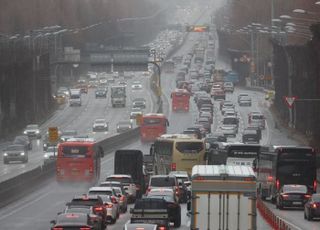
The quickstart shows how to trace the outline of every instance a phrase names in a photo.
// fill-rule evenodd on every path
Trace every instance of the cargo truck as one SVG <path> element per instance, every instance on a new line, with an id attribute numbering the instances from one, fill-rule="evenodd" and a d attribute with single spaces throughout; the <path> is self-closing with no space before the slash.
<path id="1" fill-rule="evenodd" d="M 125 107 L 126 105 L 126 86 L 118 85 L 120 86 L 112 86 L 111 89 L 111 99 L 112 107 L 120 106 Z"/>
<path id="2" fill-rule="evenodd" d="M 126 149 L 121 149 L 123 150 L 118 150 L 115 152 L 114 163 L 114 174 L 126 174 L 131 175 L 132 178 L 136 186 L 137 190 L 136 198 L 140 198 L 145 192 L 146 185 L 145 183 L 147 176 L 144 169 L 143 162 L 143 154 L 140 150 Z"/>
<path id="3" fill-rule="evenodd" d="M 188 205 L 189 213 L 191 216 L 191 230 L 202 230 L 206 229 L 215 230 L 256 230 L 256 178 L 254 172 L 251 167 L 247 166 L 206 165 L 195 165 L 192 170 L 192 191 L 191 201 Z"/>

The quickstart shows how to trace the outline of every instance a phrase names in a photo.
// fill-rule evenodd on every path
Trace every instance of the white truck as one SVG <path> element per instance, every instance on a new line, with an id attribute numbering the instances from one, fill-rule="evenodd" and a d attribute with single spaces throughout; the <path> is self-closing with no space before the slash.
<path id="1" fill-rule="evenodd" d="M 126 103 L 126 87 L 121 85 L 116 85 L 118 86 L 112 86 L 111 89 L 111 99 L 112 107 L 120 106 L 125 107 Z"/>
<path id="2" fill-rule="evenodd" d="M 78 105 L 76 106 L 81 106 L 82 103 L 81 98 L 81 93 L 80 89 L 70 89 L 70 93 L 69 104 L 71 106 Z"/>
<path id="3" fill-rule="evenodd" d="M 257 230 L 256 217 L 256 179 L 255 174 L 251 167 L 247 166 L 206 165 L 195 165 L 192 170 L 192 186 L 191 207 L 189 202 L 188 208 L 191 215 L 191 223 L 190 230 Z"/>

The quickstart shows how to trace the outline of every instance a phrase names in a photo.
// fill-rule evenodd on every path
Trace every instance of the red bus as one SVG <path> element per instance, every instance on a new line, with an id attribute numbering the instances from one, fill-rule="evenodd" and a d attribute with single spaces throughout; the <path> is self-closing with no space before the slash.
<path id="1" fill-rule="evenodd" d="M 151 114 L 146 114 L 142 116 L 142 121 L 140 127 L 140 135 L 141 139 L 143 142 L 152 141 L 156 140 L 156 138 L 162 136 L 160 135 L 166 134 L 169 124 L 168 120 L 164 114 L 156 113 L 149 113 Z"/>
<path id="2" fill-rule="evenodd" d="M 94 139 L 84 138 L 72 138 L 65 142 L 60 143 L 58 147 L 58 151 L 56 165 L 56 178 L 58 182 L 68 181 L 71 182 L 95 182 L 99 179 L 100 175 L 100 169 L 101 159 L 104 155 L 102 147 L 92 140 Z"/>
<path id="3" fill-rule="evenodd" d="M 181 110 L 186 112 L 189 111 L 189 104 L 190 94 L 188 90 L 184 89 L 177 89 L 171 93 L 172 103 L 172 110 L 175 111 Z"/>

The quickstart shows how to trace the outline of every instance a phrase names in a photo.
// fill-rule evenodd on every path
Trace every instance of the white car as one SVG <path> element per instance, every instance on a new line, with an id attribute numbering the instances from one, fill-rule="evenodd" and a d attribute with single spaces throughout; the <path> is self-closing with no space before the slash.
<path id="1" fill-rule="evenodd" d="M 118 181 L 122 183 L 125 190 L 128 196 L 128 200 L 133 201 L 135 201 L 137 192 L 137 189 L 135 184 L 131 176 L 132 175 L 120 174 L 113 174 L 115 175 L 111 175 L 106 178 L 106 181 Z"/>
<path id="2" fill-rule="evenodd" d="M 93 130 L 94 132 L 101 131 L 108 131 L 108 124 L 106 120 L 107 119 L 96 119 L 94 122 L 93 126 Z"/>
<path id="3" fill-rule="evenodd" d="M 29 124 L 31 125 L 27 125 L 23 133 L 24 134 L 31 138 L 34 137 L 38 139 L 41 139 L 41 135 L 39 125 L 35 124 Z"/>
<path id="4" fill-rule="evenodd" d="M 140 81 L 134 81 L 132 84 L 131 88 L 134 90 L 138 90 L 142 89 L 142 85 Z"/>
<path id="5" fill-rule="evenodd" d="M 140 108 L 134 107 L 136 108 L 132 108 L 130 115 L 130 119 L 136 119 L 137 114 L 138 115 L 142 115 L 143 113 L 141 109 L 142 108 Z"/>
<path id="6" fill-rule="evenodd" d="M 50 163 L 51 162 L 52 162 L 56 161 L 58 148 L 56 147 L 58 146 L 49 146 L 44 153 L 44 165 L 46 165 Z"/>
<path id="7" fill-rule="evenodd" d="M 115 223 L 120 213 L 120 209 L 119 204 L 117 199 L 115 190 L 111 187 L 92 187 L 88 190 L 88 194 L 91 195 L 99 195 L 102 199 L 105 205 L 107 213 L 107 221 L 111 223 Z"/>

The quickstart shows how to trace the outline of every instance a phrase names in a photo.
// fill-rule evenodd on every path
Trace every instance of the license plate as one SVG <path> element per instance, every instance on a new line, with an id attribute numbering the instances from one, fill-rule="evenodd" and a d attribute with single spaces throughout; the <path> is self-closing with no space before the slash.
<path id="1" fill-rule="evenodd" d="M 72 171 L 71 174 L 73 175 L 77 175 L 80 174 L 76 171 Z"/>
<path id="2" fill-rule="evenodd" d="M 293 205 L 301 205 L 303 203 L 301 202 L 293 202 Z"/>

